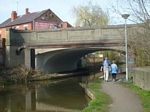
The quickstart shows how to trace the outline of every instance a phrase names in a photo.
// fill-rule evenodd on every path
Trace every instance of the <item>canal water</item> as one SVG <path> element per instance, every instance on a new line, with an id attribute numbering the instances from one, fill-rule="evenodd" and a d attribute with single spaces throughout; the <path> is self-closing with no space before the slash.
<path id="1" fill-rule="evenodd" d="M 81 77 L 76 77 L 74 78 L 69 78 L 62 80 L 48 81 L 36 82 L 26 85 L 16 85 L 0 87 L 0 112 L 79 112 L 84 108 L 86 107 L 90 99 L 85 95 L 84 90 L 80 85 L 79 82 L 81 82 Z"/>

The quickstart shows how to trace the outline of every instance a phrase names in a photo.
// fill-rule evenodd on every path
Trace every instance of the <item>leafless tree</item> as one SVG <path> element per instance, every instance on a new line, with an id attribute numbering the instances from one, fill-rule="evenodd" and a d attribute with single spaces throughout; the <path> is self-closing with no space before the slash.
<path id="1" fill-rule="evenodd" d="M 129 28 L 128 31 L 129 33 L 130 31 L 129 40 L 128 38 L 129 43 L 129 47 L 132 52 L 135 56 L 135 61 L 137 66 L 145 66 L 150 65 L 150 46 L 149 48 L 150 42 L 150 0 L 124 0 L 126 1 L 126 5 L 128 5 L 126 9 L 129 13 L 130 12 L 131 17 L 128 19 L 136 24 L 136 27 L 134 28 L 132 28 L 132 33 Z M 118 14 L 121 14 L 122 10 L 115 9 L 114 7 L 113 7 Z M 120 1 L 121 3 L 121 0 L 117 0 L 117 2 Z"/>

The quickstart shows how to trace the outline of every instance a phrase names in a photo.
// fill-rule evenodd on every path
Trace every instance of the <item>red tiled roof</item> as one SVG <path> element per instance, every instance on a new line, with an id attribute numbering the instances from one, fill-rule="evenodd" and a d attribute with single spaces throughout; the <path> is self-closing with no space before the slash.
<path id="1" fill-rule="evenodd" d="M 8 27 L 11 26 L 15 25 L 20 24 L 31 22 L 42 15 L 43 14 L 49 10 L 51 9 L 46 9 L 48 10 L 45 10 L 38 12 L 31 13 L 20 16 L 16 17 L 18 18 L 13 21 L 11 21 L 11 18 L 8 19 L 1 24 L 0 23 L 0 28 Z"/>

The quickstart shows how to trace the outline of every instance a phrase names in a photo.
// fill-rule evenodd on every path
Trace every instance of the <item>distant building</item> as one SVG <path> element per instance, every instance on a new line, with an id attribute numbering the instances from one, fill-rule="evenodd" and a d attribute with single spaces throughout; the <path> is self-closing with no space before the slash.
<path id="1" fill-rule="evenodd" d="M 12 11 L 11 16 L 12 17 L 7 19 L 7 20 L 0 24 L 0 38 L 6 38 L 6 30 L 7 28 L 11 28 L 23 30 L 40 30 L 49 29 L 64 28 L 73 27 L 67 22 L 65 22 L 60 19 L 56 14 L 49 9 L 37 12 L 30 13 L 28 8 L 26 8 L 25 13 L 24 15 L 18 16 L 16 11 Z"/>
<path id="2" fill-rule="evenodd" d="M 18 16 L 16 11 L 12 11 L 11 16 L 11 17 L 6 20 L 2 23 L 0 25 L 0 66 L 3 65 L 4 65 L 5 51 L 5 40 L 7 36 L 6 32 L 8 28 L 10 28 L 22 30 L 42 30 L 51 29 L 64 28 L 73 27 L 67 22 L 65 22 L 60 19 L 56 14 L 49 9 L 37 12 L 30 13 L 28 8 L 25 9 L 25 14 L 20 16 Z"/>

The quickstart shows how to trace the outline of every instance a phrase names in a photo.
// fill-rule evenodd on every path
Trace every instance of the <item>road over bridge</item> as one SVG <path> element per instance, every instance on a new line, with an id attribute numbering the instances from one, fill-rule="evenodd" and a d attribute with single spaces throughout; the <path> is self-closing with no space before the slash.
<path id="1" fill-rule="evenodd" d="M 9 68 L 10 67 L 16 66 L 20 64 L 24 64 L 26 67 L 31 68 L 39 69 L 49 73 L 52 72 L 59 72 L 75 70 L 79 67 L 77 65 L 81 57 L 82 57 L 87 54 L 97 51 L 109 50 L 124 51 L 124 25 L 113 25 L 115 26 L 110 26 L 95 28 L 79 28 L 61 29 L 37 31 L 22 31 L 10 29 L 7 31 L 6 48 L 6 64 Z M 128 29 L 134 29 L 135 25 L 132 26 L 128 26 Z M 129 34 L 133 33 L 131 32 L 133 31 L 129 30 Z"/>

